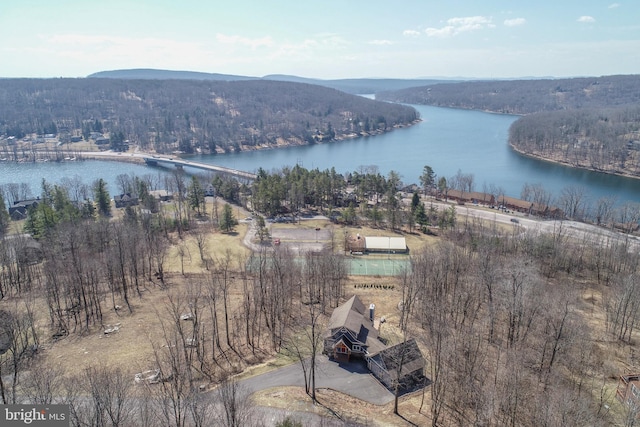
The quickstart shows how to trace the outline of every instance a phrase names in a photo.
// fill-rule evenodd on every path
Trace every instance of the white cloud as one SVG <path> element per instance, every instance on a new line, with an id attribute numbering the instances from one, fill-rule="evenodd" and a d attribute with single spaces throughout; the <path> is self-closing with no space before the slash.
<path id="1" fill-rule="evenodd" d="M 526 19 L 524 18 L 515 18 L 511 19 L 507 19 L 504 21 L 504 25 L 508 27 L 512 27 L 524 25 L 526 23 Z"/>
<path id="2" fill-rule="evenodd" d="M 577 22 L 584 23 L 592 23 L 596 22 L 595 18 L 594 18 L 590 16 L 582 16 L 577 19 Z"/>
<path id="3" fill-rule="evenodd" d="M 609 9 L 614 9 L 620 7 L 620 4 L 618 3 L 613 3 L 608 6 Z"/>
<path id="4" fill-rule="evenodd" d="M 376 45 L 392 45 L 393 43 L 392 41 L 388 40 L 373 40 L 369 41 L 369 44 Z"/>
<path id="5" fill-rule="evenodd" d="M 430 37 L 446 38 L 455 36 L 461 33 L 480 30 L 487 28 L 494 28 L 495 26 L 492 22 L 491 18 L 480 16 L 474 16 L 470 17 L 456 17 L 448 19 L 445 26 L 438 28 L 434 28 L 432 27 L 425 29 L 425 33 Z"/>
<path id="6" fill-rule="evenodd" d="M 419 31 L 413 30 L 406 30 L 404 31 L 403 32 L 403 36 L 413 37 L 417 37 L 420 36 L 421 33 Z"/>

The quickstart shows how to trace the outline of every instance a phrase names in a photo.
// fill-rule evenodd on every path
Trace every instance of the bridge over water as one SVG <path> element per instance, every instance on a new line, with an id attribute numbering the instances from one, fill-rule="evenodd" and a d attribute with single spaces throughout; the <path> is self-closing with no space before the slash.
<path id="1" fill-rule="evenodd" d="M 147 164 L 152 166 L 165 165 L 172 165 L 179 168 L 187 167 L 197 169 L 218 173 L 222 173 L 249 180 L 254 180 L 258 177 L 255 174 L 230 168 L 181 159 L 163 157 L 159 156 L 148 156 L 142 156 Z"/>

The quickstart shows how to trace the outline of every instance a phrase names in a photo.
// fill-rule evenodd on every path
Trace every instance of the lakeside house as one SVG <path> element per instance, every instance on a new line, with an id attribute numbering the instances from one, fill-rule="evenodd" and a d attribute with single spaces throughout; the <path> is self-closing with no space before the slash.
<path id="1" fill-rule="evenodd" d="M 117 195 L 114 197 L 115 207 L 118 208 L 122 208 L 139 205 L 138 204 L 139 202 L 137 197 L 132 196 L 129 192 L 124 194 Z"/>
<path id="2" fill-rule="evenodd" d="M 470 203 L 474 204 L 491 205 L 495 205 L 495 198 L 492 194 L 480 192 L 467 192 L 453 189 L 449 189 L 446 193 L 441 193 L 437 195 L 437 198 L 444 198 L 445 194 L 447 200 L 452 200 L 457 202 L 460 204 Z"/>
<path id="3" fill-rule="evenodd" d="M 450 201 L 454 201 L 461 205 L 469 203 L 476 205 L 481 205 L 493 207 L 498 206 L 505 209 L 529 215 L 534 215 L 549 218 L 563 218 L 564 214 L 561 209 L 549 205 L 536 203 L 503 195 L 496 197 L 492 194 L 481 192 L 472 192 L 449 189 L 444 193 L 440 193 L 436 194 L 436 199 Z"/>
<path id="4" fill-rule="evenodd" d="M 8 209 L 9 216 L 14 220 L 21 220 L 26 218 L 28 214 L 28 210 L 32 207 L 37 207 L 40 202 L 40 198 L 34 199 L 28 199 L 19 201 L 15 201 L 13 205 Z"/>

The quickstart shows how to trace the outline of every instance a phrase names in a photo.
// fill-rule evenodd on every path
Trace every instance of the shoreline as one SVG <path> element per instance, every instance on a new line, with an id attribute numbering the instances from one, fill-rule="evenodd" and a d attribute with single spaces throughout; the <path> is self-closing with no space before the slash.
<path id="1" fill-rule="evenodd" d="M 145 164 L 144 160 L 133 156 L 133 154 L 172 156 L 182 157 L 183 156 L 214 155 L 223 155 L 235 152 L 218 151 L 207 153 L 158 153 L 154 151 L 136 151 L 118 152 L 106 151 L 86 150 L 75 148 L 71 150 L 51 150 L 31 151 L 24 153 L 28 155 L 16 159 L 4 158 L 0 160 L 0 165 L 2 162 L 19 163 L 34 163 L 43 161 L 41 157 L 31 157 L 31 155 L 39 155 L 46 156 L 46 161 L 59 162 L 85 160 L 107 160 L 141 164 Z M 335 143 L 362 138 L 367 138 L 385 134 L 401 129 L 407 128 L 424 121 L 420 118 L 406 124 L 396 125 L 389 129 L 357 134 L 347 134 L 336 137 L 330 140 L 322 140 L 311 143 L 306 142 L 284 141 L 271 145 L 264 145 L 252 146 L 242 145 L 240 152 L 245 151 L 254 151 L 271 150 L 299 146 L 305 146 Z M 62 158 L 60 155 L 75 156 L 73 160 Z"/>
<path id="2" fill-rule="evenodd" d="M 578 170 L 582 170 L 606 175 L 615 176 L 637 180 L 640 180 L 640 175 L 636 175 L 625 173 L 621 173 L 612 171 L 600 170 L 582 166 L 577 166 L 564 161 L 556 160 L 546 157 L 532 153 L 528 153 L 523 151 L 512 144 L 513 143 L 508 142 L 509 147 L 514 151 L 522 156 L 549 163 Z"/>

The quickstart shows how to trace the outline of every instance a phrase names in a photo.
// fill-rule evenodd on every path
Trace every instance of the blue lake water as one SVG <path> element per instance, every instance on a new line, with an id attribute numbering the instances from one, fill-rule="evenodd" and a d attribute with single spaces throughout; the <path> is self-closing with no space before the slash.
<path id="1" fill-rule="evenodd" d="M 619 204 L 626 201 L 640 202 L 640 180 L 625 178 L 570 168 L 521 156 L 509 148 L 507 141 L 509 125 L 518 117 L 480 112 L 423 106 L 415 106 L 424 120 L 419 124 L 382 135 L 315 145 L 217 155 L 195 156 L 192 160 L 254 172 L 260 167 L 268 171 L 297 164 L 309 169 L 318 168 L 322 170 L 334 167 L 339 174 L 358 170 L 363 166 L 375 165 L 384 176 L 393 170 L 399 173 L 404 183 L 418 183 L 424 165 L 430 165 L 438 176 L 451 177 L 459 170 L 466 174 L 474 174 L 475 190 L 480 191 L 492 184 L 505 190 L 506 195 L 519 197 L 524 183 L 541 184 L 556 197 L 567 186 L 586 186 L 592 200 L 605 196 L 617 196 Z M 62 177 L 79 175 L 87 184 L 102 176 L 109 184 L 112 195 L 116 192 L 115 179 L 121 173 L 150 174 L 156 175 L 163 172 L 146 166 L 104 161 L 86 161 L 82 162 L 21 164 L 0 163 L 0 184 L 12 182 L 29 182 L 34 194 L 38 194 L 41 178 L 56 184 Z"/>

